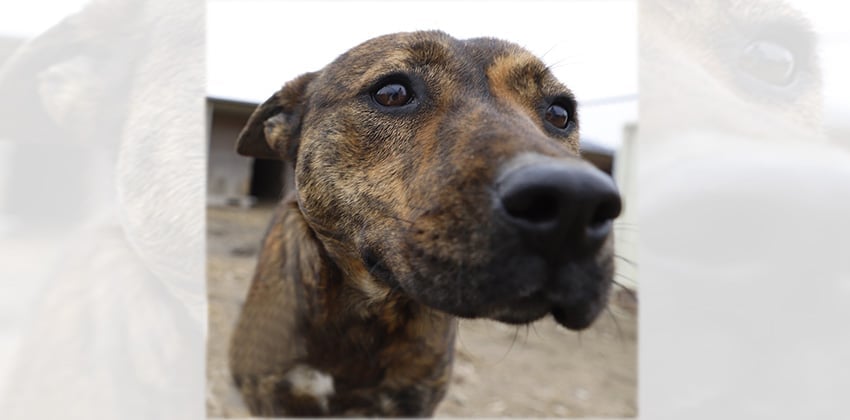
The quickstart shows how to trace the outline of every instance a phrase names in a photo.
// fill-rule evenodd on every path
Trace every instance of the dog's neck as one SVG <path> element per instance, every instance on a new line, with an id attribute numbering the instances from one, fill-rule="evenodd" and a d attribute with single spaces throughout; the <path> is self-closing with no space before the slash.
<path id="1" fill-rule="evenodd" d="M 285 200 L 278 208 L 267 234 L 251 293 L 260 288 L 273 288 L 278 295 L 265 310 L 247 307 L 239 323 L 255 323 L 255 332 L 234 336 L 234 340 L 244 340 L 239 347 L 257 349 L 250 354 L 232 356 L 235 362 L 261 375 L 275 371 L 297 369 L 308 369 L 311 374 L 332 378 L 333 388 L 312 402 L 304 402 L 304 395 L 289 395 L 286 406 L 303 406 L 305 411 L 289 413 L 296 415 L 329 414 L 358 414 L 358 407 L 365 413 L 374 413 L 376 403 L 388 405 L 377 409 L 385 414 L 400 416 L 430 414 L 445 392 L 450 376 L 457 320 L 451 316 L 428 308 L 366 277 L 368 273 L 361 264 L 332 258 L 305 220 L 294 200 Z M 291 343 L 286 349 L 274 349 L 275 361 L 244 360 L 269 352 L 262 347 L 274 342 Z M 268 267 L 277 267 L 272 274 Z M 405 402 L 415 406 L 404 406 Z"/>

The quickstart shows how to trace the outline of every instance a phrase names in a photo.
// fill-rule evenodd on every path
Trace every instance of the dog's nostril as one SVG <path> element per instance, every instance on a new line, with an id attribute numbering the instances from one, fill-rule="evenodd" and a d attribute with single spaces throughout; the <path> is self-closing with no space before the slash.
<path id="1" fill-rule="evenodd" d="M 537 189 L 530 189 L 520 191 L 504 197 L 502 202 L 506 212 L 511 216 L 515 218 L 537 224 L 549 222 L 556 220 L 559 216 L 559 200 L 556 192 Z"/>
<path id="2" fill-rule="evenodd" d="M 592 214 L 591 218 L 588 225 L 592 230 L 595 230 L 606 227 L 612 220 L 619 216 L 621 209 L 621 202 L 618 196 L 614 195 L 603 199 Z"/>

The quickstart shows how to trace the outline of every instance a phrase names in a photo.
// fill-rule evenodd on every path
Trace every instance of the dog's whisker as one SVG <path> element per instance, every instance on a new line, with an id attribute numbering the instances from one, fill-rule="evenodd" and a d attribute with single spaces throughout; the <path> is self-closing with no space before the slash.
<path id="1" fill-rule="evenodd" d="M 562 60 L 557 61 L 559 62 L 549 64 L 544 67 L 541 70 L 537 76 L 539 77 L 543 77 L 548 73 L 552 73 L 552 70 L 561 63 Z"/>
<path id="2" fill-rule="evenodd" d="M 614 256 L 614 258 L 616 258 L 634 267 L 637 267 L 638 265 L 637 263 L 621 255 L 615 253 Z"/>
<path id="3" fill-rule="evenodd" d="M 615 277 L 618 277 L 626 281 L 631 282 L 635 280 L 625 274 L 615 271 L 614 274 Z"/>
<path id="4" fill-rule="evenodd" d="M 605 310 L 608 314 L 612 320 L 615 326 L 618 333 L 618 337 L 622 346 L 625 346 L 625 341 L 623 333 L 619 323 L 615 315 L 609 306 L 606 305 Z"/>
<path id="5" fill-rule="evenodd" d="M 535 324 L 530 324 L 530 326 L 532 330 L 538 338 L 542 338 L 542 337 L 537 329 Z"/>
<path id="6" fill-rule="evenodd" d="M 519 326 L 515 326 L 514 330 L 514 334 L 512 338 L 509 346 L 507 350 L 506 351 L 496 363 L 497 364 L 498 364 L 504 361 L 511 352 L 515 344 L 518 337 L 519 330 Z"/>
<path id="7" fill-rule="evenodd" d="M 615 232 L 631 232 L 638 233 L 639 229 L 637 227 L 623 226 L 619 226 L 615 225 L 613 228 Z"/>
<path id="8" fill-rule="evenodd" d="M 637 302 L 638 300 L 637 294 L 631 289 L 628 287 L 612 279 L 612 283 L 617 286 L 619 287 L 631 298 L 633 302 Z"/>
<path id="9" fill-rule="evenodd" d="M 626 230 L 631 231 L 635 231 L 635 232 L 639 231 L 639 225 L 635 223 L 630 223 L 626 222 L 616 221 L 613 225 L 614 229 Z"/>

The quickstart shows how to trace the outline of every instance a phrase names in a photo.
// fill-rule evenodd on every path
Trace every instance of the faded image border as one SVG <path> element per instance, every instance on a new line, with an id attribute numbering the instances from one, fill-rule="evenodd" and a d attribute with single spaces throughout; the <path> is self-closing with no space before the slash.
<path id="1" fill-rule="evenodd" d="M 849 388 L 850 374 L 845 356 L 850 346 L 846 335 L 839 334 L 849 314 L 850 270 L 847 263 L 850 201 L 850 140 L 848 126 L 823 117 L 837 112 L 832 97 L 837 80 L 824 77 L 837 51 L 824 41 L 828 17 L 812 3 L 769 1 L 708 1 L 686 2 L 656 0 L 639 2 L 639 109 L 637 169 L 640 281 L 641 285 L 640 412 L 644 418 L 839 418 L 847 415 L 840 390 Z"/>
<path id="2" fill-rule="evenodd" d="M 0 341 L 0 418 L 203 418 L 206 309 L 204 274 L 205 126 L 204 1 L 187 0 L 92 0 L 42 33 L 11 46 L 0 65 L 0 163 L 0 255 Z"/>
<path id="3" fill-rule="evenodd" d="M 850 319 L 848 249 L 850 202 L 850 156 L 846 132 L 825 127 L 818 35 L 806 13 L 781 2 L 640 1 L 640 118 L 635 142 L 639 280 L 641 289 L 640 416 L 646 418 L 824 418 L 845 415 L 842 391 L 850 388 L 850 374 L 845 355 L 850 353 L 843 320 Z M 42 34 L 15 47 L 0 65 L 0 344 L 0 412 L 3 418 L 204 418 L 206 309 L 204 263 L 206 151 L 203 0 L 94 1 Z"/>

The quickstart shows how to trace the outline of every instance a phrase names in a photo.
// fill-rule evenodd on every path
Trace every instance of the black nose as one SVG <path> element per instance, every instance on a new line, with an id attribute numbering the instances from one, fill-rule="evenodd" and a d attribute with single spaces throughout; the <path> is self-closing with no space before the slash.
<path id="1" fill-rule="evenodd" d="M 501 217 L 516 229 L 534 247 L 541 248 L 544 253 L 555 255 L 585 255 L 598 250 L 612 229 L 612 220 L 621 213 L 621 200 L 616 187 L 610 176 L 590 165 L 580 161 L 548 161 L 540 164 L 529 164 L 509 170 L 501 175 L 496 183 L 497 205 L 501 205 Z"/>

